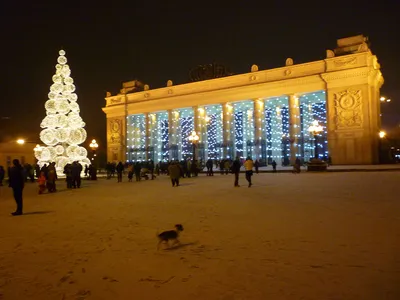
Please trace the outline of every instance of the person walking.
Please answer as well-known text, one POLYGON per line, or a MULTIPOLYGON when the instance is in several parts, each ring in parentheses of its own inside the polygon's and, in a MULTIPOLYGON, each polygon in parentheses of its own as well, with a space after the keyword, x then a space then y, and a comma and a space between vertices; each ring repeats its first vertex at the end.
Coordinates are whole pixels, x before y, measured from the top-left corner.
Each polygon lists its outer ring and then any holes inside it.
POLYGON ((122 182, 122 175, 124 168, 123 164, 121 163, 123 162, 119 162, 117 166, 116 165, 117 176, 117 180, 118 184, 120 182, 122 182))
POLYGON ((48 191, 50 193, 56 192, 56 174, 55 163, 51 163, 49 166, 48 170, 48 174, 46 182, 48 191))
POLYGON ((241 166, 240 160, 238 156, 234 161, 232 165, 232 172, 234 175, 235 176, 234 187, 240 187, 239 182, 239 174, 241 166))
POLYGON ((154 171, 155 167, 153 159, 152 161, 151 159, 148 163, 148 169, 150 173, 151 177, 151 180, 154 180, 155 178, 154 171))
POLYGON ((128 182, 132 182, 133 175, 134 171, 134 167, 132 163, 129 163, 128 166, 128 182))
POLYGON ((272 165, 274 174, 275 172, 276 174, 277 169, 276 171, 277 164, 275 160, 273 160, 272 165))
POLYGON ((259 172, 259 168, 260 164, 257 158, 256 161, 254 163, 255 171, 257 175, 259 172))
POLYGON ((18 159, 14 159, 13 162, 13 167, 10 168, 9 175, 9 187, 11 187, 13 191, 13 195, 17 205, 17 207, 16 211, 11 214, 14 216, 23 215, 23 191, 25 179, 24 180, 23 168, 20 164, 18 159))
POLYGON ((141 163, 137 161, 134 166, 134 170, 136 181, 136 182, 140 182, 141 180, 141 171, 142 167, 141 163))
POLYGON ((41 173, 37 181, 38 181, 39 190, 39 194, 43 194, 45 192, 46 188, 46 178, 43 171, 42 173, 41 171, 41 173))
POLYGON ((301 172, 301 162, 299 158, 297 157, 293 166, 293 169, 292 173, 297 174, 301 172))
POLYGON ((2 183, 4 179, 5 175, 5 171, 3 166, 0 166, 0 186, 3 186, 3 183, 2 183))
POLYGON ((179 185, 179 180, 181 176, 181 172, 182 172, 179 162, 171 162, 171 163, 168 168, 169 175, 171 179, 172 186, 173 188, 176 184, 177 188, 179 185))
POLYGON ((214 166, 212 159, 208 159, 206 163, 207 172, 207 176, 212 176, 214 175, 213 168, 213 164, 214 166))
POLYGON ((248 185, 249 189, 252 185, 252 183, 251 178, 253 174, 253 168, 254 164, 252 159, 249 157, 248 156, 244 164, 245 169, 246 173, 246 180, 247 180, 249 184, 248 185))

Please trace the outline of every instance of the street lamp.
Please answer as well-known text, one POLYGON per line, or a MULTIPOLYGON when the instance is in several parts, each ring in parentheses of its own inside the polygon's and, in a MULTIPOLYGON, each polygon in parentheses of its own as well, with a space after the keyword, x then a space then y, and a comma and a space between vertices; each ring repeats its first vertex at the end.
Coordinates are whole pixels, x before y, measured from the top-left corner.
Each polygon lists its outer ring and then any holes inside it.
POLYGON ((381 139, 385 137, 386 136, 386 132, 384 131, 380 131, 379 134, 379 136, 381 139))
POLYGON ((25 140, 23 139, 18 139, 16 142, 21 145, 25 144, 25 140))
POLYGON ((193 161, 195 161, 195 158, 196 146, 199 140, 199 136, 197 135, 196 131, 192 131, 192 132, 188 139, 190 139, 188 140, 192 143, 193 149, 193 161))
POLYGON ((317 138, 319 133, 323 131, 323 127, 320 125, 319 125, 317 120, 315 120, 311 123, 313 124, 308 128, 308 131, 312 133, 314 137, 315 143, 315 158, 318 159, 318 142, 317 138))
POLYGON ((387 99, 386 97, 382 96, 381 98, 380 96, 380 101, 383 102, 391 102, 391 99, 387 99))
POLYGON ((92 159, 93 162, 95 155, 96 157, 96 151, 98 147, 98 145, 95 139, 93 139, 89 146, 91 148, 93 156, 92 159))

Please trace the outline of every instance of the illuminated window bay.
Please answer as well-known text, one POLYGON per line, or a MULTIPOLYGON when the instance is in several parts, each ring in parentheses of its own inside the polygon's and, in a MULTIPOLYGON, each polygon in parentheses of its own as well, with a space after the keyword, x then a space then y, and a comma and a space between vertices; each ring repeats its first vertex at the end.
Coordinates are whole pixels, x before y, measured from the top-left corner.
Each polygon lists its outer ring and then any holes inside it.
POLYGON ((266 148, 267 158, 269 165, 273 161, 287 165, 289 164, 290 158, 290 147, 289 124, 289 99, 286 95, 281 97, 270 98, 265 101, 265 120, 266 142, 266 148))
POLYGON ((244 158, 249 157, 254 157, 254 148, 255 144, 254 137, 254 105, 253 101, 242 101, 233 103, 234 118, 234 136, 235 156, 244 158))
POLYGON ((141 161, 146 159, 146 145, 145 143, 146 139, 145 114, 135 114, 137 115, 132 115, 127 118, 128 125, 127 126, 127 161, 141 161))
POLYGON ((204 123, 206 134, 205 132, 206 138, 204 154, 207 158, 215 159, 219 159, 223 157, 223 120, 222 105, 209 105, 204 108, 205 112, 204 116, 200 116, 200 118, 204 118, 204 123))
POLYGON ((177 138, 178 152, 173 154, 173 158, 178 160, 190 158, 192 155, 192 145, 189 140, 189 137, 194 129, 194 113, 193 108, 184 108, 182 109, 177 109, 176 111, 179 116, 179 128, 177 128, 177 138))
POLYGON ((315 156, 315 139, 313 135, 309 130, 310 127, 314 121, 318 121, 318 124, 322 126, 324 130, 318 134, 317 138, 318 154, 319 158, 323 159, 323 158, 327 159, 329 155, 327 144, 327 128, 326 95, 325 91, 320 91, 311 93, 304 94, 299 97, 300 103, 300 120, 301 132, 299 142, 299 151, 296 155, 306 161, 308 161, 315 156))

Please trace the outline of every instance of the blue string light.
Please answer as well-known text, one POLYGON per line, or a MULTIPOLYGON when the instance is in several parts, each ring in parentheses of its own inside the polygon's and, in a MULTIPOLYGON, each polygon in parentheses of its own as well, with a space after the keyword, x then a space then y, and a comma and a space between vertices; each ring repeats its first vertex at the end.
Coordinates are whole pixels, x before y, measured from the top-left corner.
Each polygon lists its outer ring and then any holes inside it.
POLYGON ((194 117, 190 116, 191 117, 184 117, 180 118, 181 134, 181 143, 182 147, 181 149, 182 159, 186 159, 192 156, 192 145, 188 139, 194 129, 194 117))
POLYGON ((243 143, 244 145, 243 136, 243 113, 242 111, 234 112, 235 137, 236 155, 242 157, 243 157, 244 148, 243 143))
MULTIPOLYGON (((288 97, 281 97, 269 98, 265 100, 264 126, 266 142, 263 146, 268 162, 275 160, 279 163, 290 159, 290 144, 293 137, 290 136, 289 123, 290 123, 288 97)), ((314 136, 308 130, 313 121, 317 121, 325 130, 318 135, 319 158, 327 158, 329 154, 327 146, 327 136, 326 95, 324 91, 319 92, 304 94, 299 97, 300 127, 297 146, 299 150, 297 155, 307 161, 314 156, 314 136)), ((252 101, 233 102, 233 120, 229 121, 231 126, 231 137, 234 142, 234 149, 229 149, 228 153, 243 156, 254 156, 254 105, 252 101)), ((204 147, 202 151, 207 158, 218 159, 222 158, 224 144, 223 137, 222 105, 204 106, 203 116, 199 117, 200 127, 205 126, 202 134, 204 147), (204 121, 204 115, 209 119, 204 121)), ((157 161, 164 160, 169 160, 171 148, 169 139, 171 134, 169 120, 167 111, 152 113, 148 120, 150 128, 149 146, 153 149, 148 151, 150 157, 157 161)), ((127 160, 132 161, 140 161, 146 158, 146 127, 144 114, 128 116, 127 143, 127 160)), ((192 108, 176 109, 177 119, 179 116, 178 128, 173 128, 176 133, 177 153, 179 159, 191 157, 192 153, 192 145, 188 139, 189 136, 194 129, 194 112, 192 108)))

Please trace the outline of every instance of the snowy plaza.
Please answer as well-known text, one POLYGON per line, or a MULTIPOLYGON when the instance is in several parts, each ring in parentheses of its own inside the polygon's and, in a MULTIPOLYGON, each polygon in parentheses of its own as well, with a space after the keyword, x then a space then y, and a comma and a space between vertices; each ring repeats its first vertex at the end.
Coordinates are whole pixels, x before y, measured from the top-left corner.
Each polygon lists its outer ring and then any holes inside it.
POLYGON ((168 177, 162 176, 153 181, 127 182, 117 183, 116 177, 110 180, 102 178, 95 182, 84 181, 82 189, 66 190, 64 181, 58 181, 59 192, 52 194, 37 195, 37 184, 27 183, 24 193, 24 216, 10 217, 15 205, 9 188, 0 186, 0 299, 36 300, 55 299, 270 299, 364 299, 400 299, 400 201, 397 193, 400 177, 400 172, 353 172, 349 173, 254 174, 252 188, 247 188, 243 173, 240 179, 241 188, 233 188, 233 175, 208 177, 202 175, 197 178, 183 179, 179 188, 172 188, 168 177), (173 228, 177 222, 184 225, 179 246, 157 251, 156 233, 173 228))

